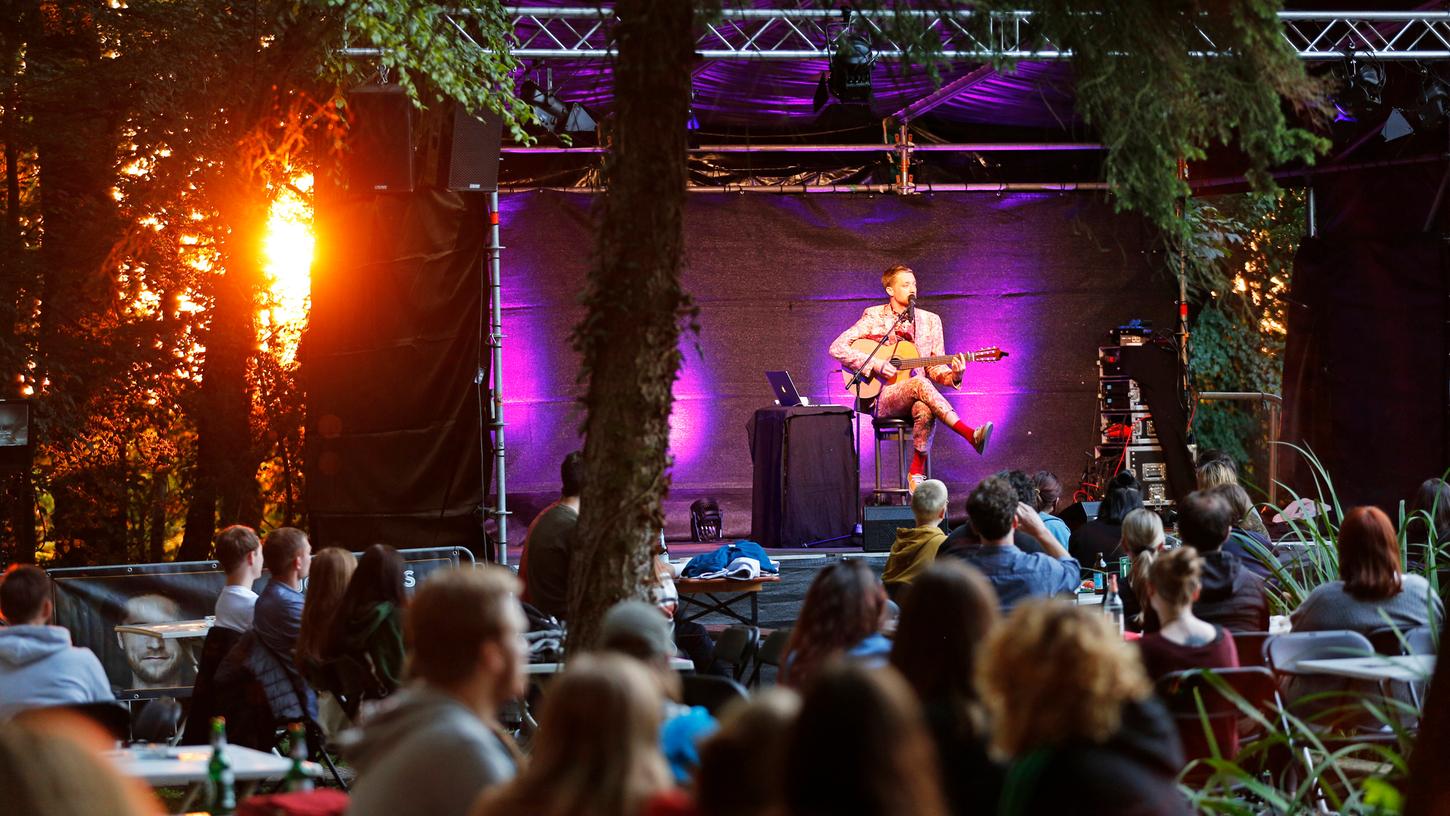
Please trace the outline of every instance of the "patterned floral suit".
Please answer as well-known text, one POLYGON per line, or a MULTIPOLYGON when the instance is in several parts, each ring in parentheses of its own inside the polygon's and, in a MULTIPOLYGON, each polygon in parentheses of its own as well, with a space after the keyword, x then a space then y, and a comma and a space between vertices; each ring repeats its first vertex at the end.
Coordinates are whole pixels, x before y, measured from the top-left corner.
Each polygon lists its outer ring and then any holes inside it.
MULTIPOLYGON (((960 380, 949 365, 942 364, 914 370, 911 377, 884 387, 877 399, 875 415, 885 418, 903 418, 910 416, 913 420, 913 442, 916 450, 924 454, 929 451, 937 418, 952 426, 959 420, 958 415, 933 383, 960 388, 960 380)), ((890 330, 897 316, 889 304, 867 308, 857 322, 834 340, 829 349, 830 356, 857 370, 869 360, 866 354, 850 347, 854 341, 864 338, 875 342, 890 330)), ((921 357, 945 356, 942 323, 939 315, 916 307, 914 322, 901 322, 884 347, 888 348, 898 339, 914 342, 921 357)))

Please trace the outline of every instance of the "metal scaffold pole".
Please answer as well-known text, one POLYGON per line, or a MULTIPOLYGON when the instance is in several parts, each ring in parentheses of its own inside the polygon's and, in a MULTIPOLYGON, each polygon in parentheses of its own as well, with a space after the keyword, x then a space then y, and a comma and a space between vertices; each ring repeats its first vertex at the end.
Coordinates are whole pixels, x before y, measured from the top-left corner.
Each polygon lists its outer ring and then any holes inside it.
POLYGON ((494 506, 487 511, 496 521, 496 556, 499 564, 508 565, 508 519, 506 483, 506 450, 503 402, 503 338, 501 291, 501 237, 499 203, 499 195, 496 191, 489 194, 489 219, 488 278, 490 311, 488 333, 488 345, 491 352, 490 418, 489 428, 492 436, 492 446, 494 482, 494 506))

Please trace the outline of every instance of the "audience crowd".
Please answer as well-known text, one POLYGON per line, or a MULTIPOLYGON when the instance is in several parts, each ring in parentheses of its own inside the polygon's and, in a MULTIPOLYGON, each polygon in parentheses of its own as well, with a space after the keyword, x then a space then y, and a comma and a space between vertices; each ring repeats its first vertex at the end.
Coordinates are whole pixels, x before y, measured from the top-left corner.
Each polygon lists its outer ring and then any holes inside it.
MULTIPOLYGON (((1062 483, 1050 472, 1007 471, 982 480, 964 500, 967 522, 948 534, 949 491, 940 480, 923 481, 910 499, 914 525, 900 530, 879 580, 863 559, 833 559, 817 572, 785 641, 776 684, 716 708, 688 704, 673 658, 689 655, 702 673, 716 670, 705 630, 675 619, 678 596, 662 539, 640 595, 609 610, 590 654, 571 655, 563 672, 531 690, 529 629, 568 619, 570 558, 584 476, 577 453, 560 467, 564 494, 529 526, 519 578, 495 566, 436 571, 411 592, 399 551, 376 543, 359 557, 335 547, 317 553, 301 530, 226 528, 216 538, 216 556, 227 576, 199 665, 192 720, 224 715, 230 741, 265 750, 276 748, 279 725, 301 721, 313 755, 338 755, 355 771, 347 813, 447 816, 773 816, 1088 813, 1186 814, 1189 804, 1178 784, 1188 746, 1154 685, 1177 671, 1238 667, 1234 633, 1265 633, 1282 563, 1230 460, 1210 455, 1200 464, 1198 490, 1178 501, 1174 540, 1129 477, 1114 478, 1096 516, 1070 532, 1059 511, 1062 483), (1074 602, 1103 564, 1119 575, 1126 635, 1097 607, 1074 602)), ((106 797, 107 813, 153 813, 151 798, 96 759, 96 737, 64 709, 114 699, 98 657, 53 624, 52 580, 37 566, 15 566, 0 583, 0 724, 0 778, 21 804, 46 796, 47 762, 84 771, 87 784, 51 794, 65 805, 43 812, 88 813, 87 797, 106 797)), ((1359 506, 1339 521, 1338 579, 1316 586, 1288 617, 1294 631, 1403 629, 1443 623, 1443 603, 1429 580, 1404 571, 1396 527, 1380 509, 1359 506)), ((1422 485, 1406 533, 1415 553, 1445 541, 1449 492, 1442 480, 1422 485)), ((1232 757, 1239 738, 1230 732, 1220 750, 1232 757)))

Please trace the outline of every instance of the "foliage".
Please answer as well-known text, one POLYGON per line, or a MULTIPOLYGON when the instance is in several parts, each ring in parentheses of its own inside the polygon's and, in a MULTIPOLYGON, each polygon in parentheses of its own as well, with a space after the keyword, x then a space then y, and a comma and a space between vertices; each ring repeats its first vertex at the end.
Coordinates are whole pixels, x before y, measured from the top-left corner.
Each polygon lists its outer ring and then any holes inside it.
MULTIPOLYGON (((1282 360, 1287 328, 1286 302, 1294 258, 1303 229, 1304 195, 1299 190, 1273 193, 1251 193, 1188 201, 1184 220, 1192 228, 1182 254, 1189 299, 1194 315, 1191 326, 1190 382, 1195 391, 1257 391, 1280 394, 1282 385, 1282 360)), ((1265 464, 1267 447, 1250 443, 1268 438, 1267 411, 1254 402, 1199 402, 1192 424, 1199 447, 1224 450, 1244 465, 1245 481, 1267 487, 1265 464)), ((1174 273, 1178 270, 1179 256, 1170 258, 1174 273)))

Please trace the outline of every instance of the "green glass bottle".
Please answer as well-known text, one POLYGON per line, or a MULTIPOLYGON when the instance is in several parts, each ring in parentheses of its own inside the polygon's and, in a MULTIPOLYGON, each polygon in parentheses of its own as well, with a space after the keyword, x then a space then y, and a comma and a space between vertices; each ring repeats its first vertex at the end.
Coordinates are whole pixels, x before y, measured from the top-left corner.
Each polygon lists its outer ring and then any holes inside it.
POLYGON ((237 805, 234 774, 226 749, 227 743, 224 717, 213 717, 211 738, 212 754, 208 764, 209 812, 215 816, 227 816, 235 813, 237 805))
POLYGON ((305 729, 302 723, 294 722, 288 727, 289 741, 289 753, 292 764, 284 780, 286 789, 290 792, 297 791, 311 791, 315 788, 313 780, 306 770, 304 764, 308 756, 308 750, 305 729))

